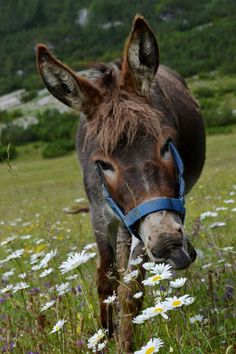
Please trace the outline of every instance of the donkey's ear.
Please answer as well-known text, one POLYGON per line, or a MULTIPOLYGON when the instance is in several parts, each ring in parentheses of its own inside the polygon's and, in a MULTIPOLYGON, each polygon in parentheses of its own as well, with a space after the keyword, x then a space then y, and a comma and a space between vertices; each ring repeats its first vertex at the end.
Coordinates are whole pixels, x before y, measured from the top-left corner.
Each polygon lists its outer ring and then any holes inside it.
POLYGON ((130 87, 136 90, 139 94, 146 95, 153 81, 159 65, 159 51, 157 42, 155 36, 153 32, 145 20, 142 16, 136 16, 133 24, 133 28, 128 39, 125 47, 122 67, 124 84, 125 86, 130 87))
POLYGON ((39 44, 37 47, 37 63, 38 69, 44 83, 51 94, 55 96, 58 100, 71 107, 77 109, 84 111, 98 104, 101 100, 101 94, 99 90, 95 87, 86 79, 82 77, 77 75, 71 70, 66 66, 59 61, 53 56, 45 45, 39 44))

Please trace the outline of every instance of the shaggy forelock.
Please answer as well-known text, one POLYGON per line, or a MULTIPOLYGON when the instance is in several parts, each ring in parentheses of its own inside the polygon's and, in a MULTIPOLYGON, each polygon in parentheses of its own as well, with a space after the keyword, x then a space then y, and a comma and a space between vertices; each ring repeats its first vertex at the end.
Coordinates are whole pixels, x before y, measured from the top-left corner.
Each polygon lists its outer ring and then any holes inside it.
POLYGON ((137 134, 149 135, 153 137, 158 141, 161 135, 161 127, 162 113, 151 107, 146 98, 139 96, 134 93, 123 90, 118 87, 118 82, 117 75, 113 69, 109 67, 102 67, 101 76, 99 80, 99 84, 103 92, 104 101, 98 105, 93 113, 92 118, 86 125, 87 131, 86 136, 86 140, 96 139, 102 151, 106 154, 112 153, 116 147, 120 139, 126 138, 127 145, 131 144, 137 134))

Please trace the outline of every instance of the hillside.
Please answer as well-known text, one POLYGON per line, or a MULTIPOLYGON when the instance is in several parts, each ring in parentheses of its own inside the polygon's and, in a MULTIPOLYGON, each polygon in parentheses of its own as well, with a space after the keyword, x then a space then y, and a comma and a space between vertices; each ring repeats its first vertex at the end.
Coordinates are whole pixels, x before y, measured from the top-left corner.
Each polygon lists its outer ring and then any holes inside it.
POLYGON ((193 75, 200 72, 207 72, 218 69, 224 73, 236 72, 236 2, 232 0, 200 0, 196 2, 177 0, 150 0, 146 1, 138 0, 128 2, 124 0, 94 0, 88 1, 58 0, 0 0, 0 64, 1 68, 0 87, 0 95, 23 87, 30 91, 41 88, 41 84, 35 68, 35 45, 39 42, 45 42, 61 58, 76 70, 84 68, 87 62, 97 59, 106 61, 119 56, 125 39, 129 32, 134 13, 141 13, 147 18, 154 30, 159 41, 161 56, 161 61, 186 76, 193 75))

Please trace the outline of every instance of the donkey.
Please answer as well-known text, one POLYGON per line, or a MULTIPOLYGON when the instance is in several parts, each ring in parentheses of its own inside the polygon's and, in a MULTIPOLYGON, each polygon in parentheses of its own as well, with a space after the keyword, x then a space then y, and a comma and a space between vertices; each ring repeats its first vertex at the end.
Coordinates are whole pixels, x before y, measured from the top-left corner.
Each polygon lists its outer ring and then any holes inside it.
POLYGON ((83 172, 85 190, 90 204, 91 220, 98 247, 99 257, 97 268, 97 282, 100 304, 101 324, 109 330, 110 336, 113 332, 112 308, 102 302, 116 290, 118 297, 119 319, 118 332, 120 351, 128 352, 132 351, 132 318, 140 310, 142 301, 133 298, 133 294, 143 288, 141 282, 145 270, 139 265, 140 273, 139 278, 128 284, 122 286, 122 276, 137 268, 132 261, 141 255, 144 262, 149 259, 155 262, 167 262, 175 269, 186 269, 196 257, 196 253, 184 231, 183 224, 184 209, 183 204, 184 182, 187 194, 201 174, 205 158, 205 132, 198 105, 191 95, 183 78, 168 68, 159 64, 159 49, 154 33, 142 16, 135 16, 133 27, 126 43, 121 64, 96 64, 93 68, 93 77, 89 79, 78 75, 55 58, 43 43, 37 46, 37 65, 43 81, 47 88, 58 100, 80 112, 80 123, 77 136, 77 148, 83 172), (130 212, 140 210, 142 205, 147 212, 143 212, 129 225, 126 218, 130 212), (183 161, 184 167, 184 175, 181 166, 183 161), (150 207, 153 201, 156 206, 150 207))

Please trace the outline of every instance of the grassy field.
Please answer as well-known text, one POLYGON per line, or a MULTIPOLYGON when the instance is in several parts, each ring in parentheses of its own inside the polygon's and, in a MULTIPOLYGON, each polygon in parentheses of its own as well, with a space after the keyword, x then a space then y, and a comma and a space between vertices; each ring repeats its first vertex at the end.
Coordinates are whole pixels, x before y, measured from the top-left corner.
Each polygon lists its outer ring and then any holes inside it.
MULTIPOLYGON (((86 244, 94 242, 88 214, 76 216, 63 214, 62 209, 72 203, 74 199, 84 197, 82 179, 75 154, 63 158, 51 160, 42 160, 37 150, 31 153, 26 159, 27 151, 22 151, 21 158, 10 166, 5 163, 0 165, 0 242, 3 242, 0 249, 1 289, 22 282, 29 284, 28 288, 16 291, 9 289, 0 295, 1 304, 0 327, 0 351, 7 353, 88 353, 87 341, 99 328, 98 303, 95 284, 95 260, 90 261, 72 272, 62 275, 59 270, 59 265, 66 260, 70 252, 80 252, 86 244), (51 250, 57 250, 57 254, 48 261, 47 268, 53 268, 52 273, 44 277, 38 277, 45 268, 38 270, 34 268, 51 250), (61 330, 50 334, 54 325, 60 318, 67 321, 61 330), (69 291, 60 295, 56 286, 67 282, 69 291), (14 251, 24 249, 23 255, 16 258, 6 260, 14 251), (45 311, 41 311, 41 307, 52 298, 56 302, 45 311), (66 279, 73 274, 78 277, 66 279), (16 236, 14 240, 8 240, 12 236, 16 236)), ((182 289, 177 289, 173 294, 179 295, 188 294, 196 298, 193 304, 171 311, 168 320, 158 317, 141 325, 136 325, 135 340, 137 349, 141 348, 150 338, 158 336, 163 340, 164 346, 159 352, 164 354, 169 352, 190 354, 203 353, 235 353, 236 348, 235 329, 235 290, 236 176, 236 133, 229 135, 210 136, 207 143, 207 159, 204 171, 199 182, 187 198, 187 222, 186 227, 199 254, 197 261, 187 270, 176 275, 188 280, 182 289), (198 216, 207 211, 216 212, 216 208, 220 208, 215 216, 209 216, 202 220, 200 232, 195 232, 198 216), (189 319, 198 314, 204 316, 202 321, 191 324, 189 319), (213 226, 215 222, 226 223, 213 226)), ((151 306, 155 295, 152 289, 147 292, 144 307, 151 306)), ((117 353, 113 339, 107 345, 107 353, 117 353)), ((169 289, 164 281, 165 288, 162 292, 161 297, 169 289)))

